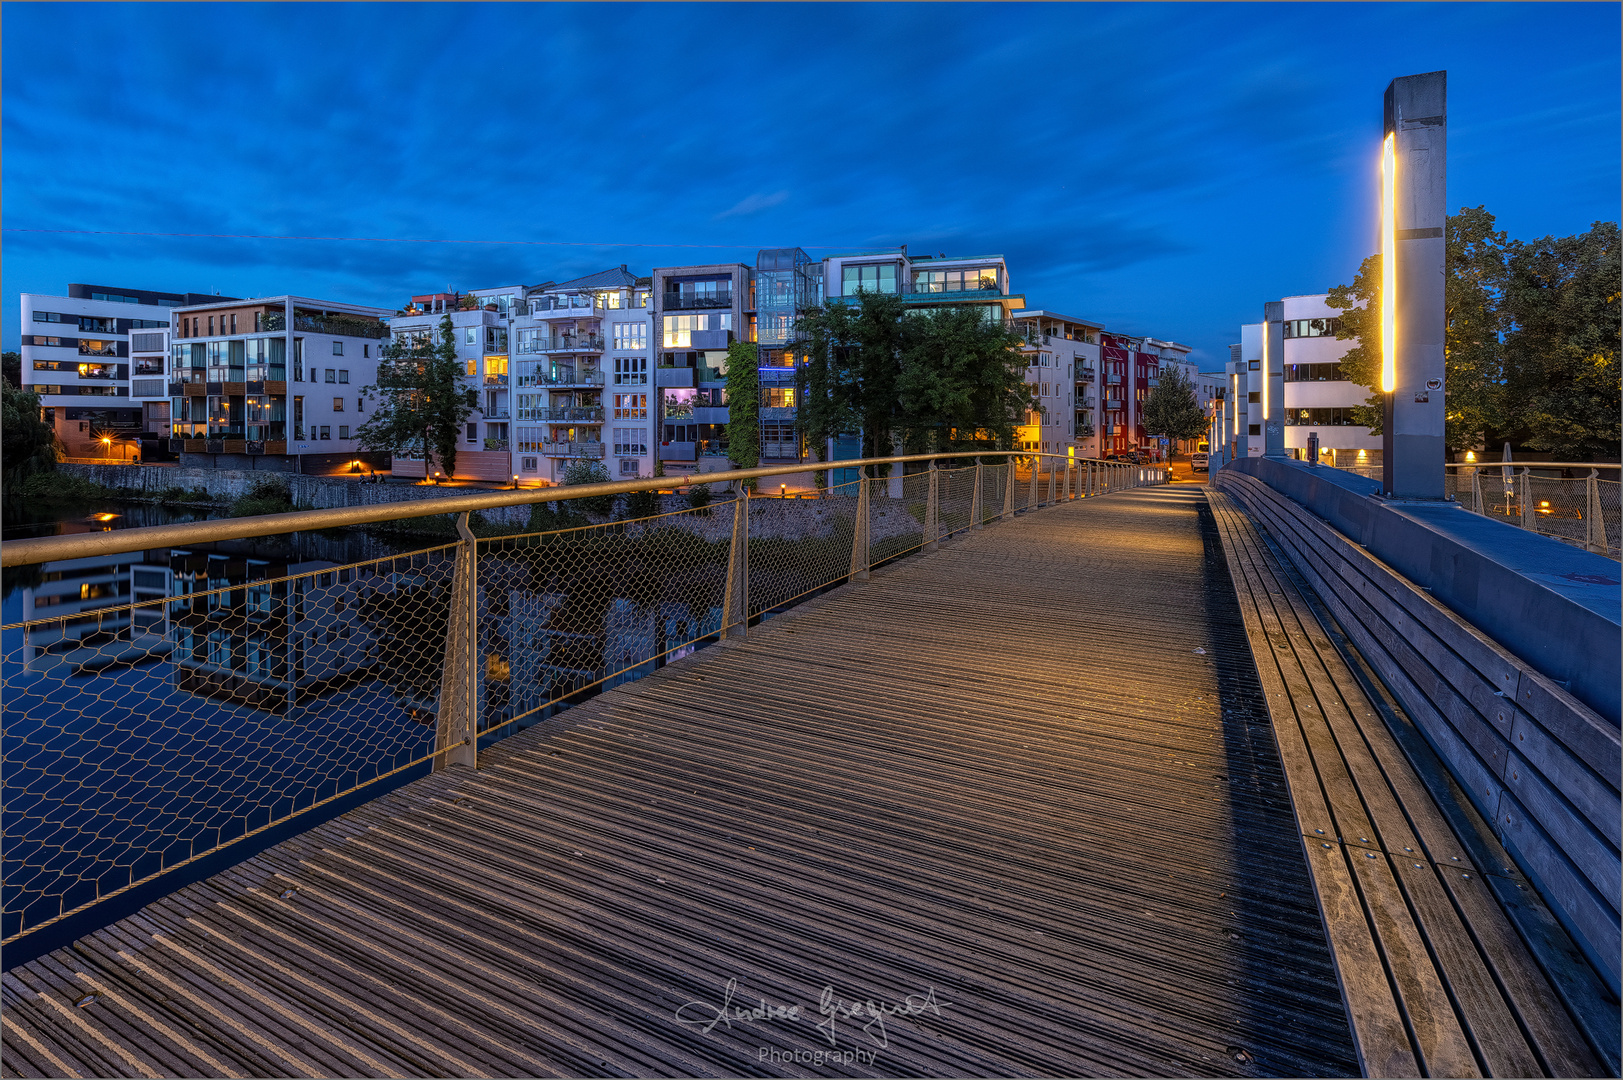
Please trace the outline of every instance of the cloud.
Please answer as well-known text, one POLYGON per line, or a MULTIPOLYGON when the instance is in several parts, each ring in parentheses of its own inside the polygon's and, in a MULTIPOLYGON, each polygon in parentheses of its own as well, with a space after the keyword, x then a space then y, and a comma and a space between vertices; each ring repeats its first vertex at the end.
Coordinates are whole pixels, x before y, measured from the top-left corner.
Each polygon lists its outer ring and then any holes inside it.
POLYGON ((752 194, 741 200, 729 209, 716 215, 717 220, 738 216, 742 217, 754 215, 785 202, 789 195, 788 190, 780 190, 770 194, 752 194))

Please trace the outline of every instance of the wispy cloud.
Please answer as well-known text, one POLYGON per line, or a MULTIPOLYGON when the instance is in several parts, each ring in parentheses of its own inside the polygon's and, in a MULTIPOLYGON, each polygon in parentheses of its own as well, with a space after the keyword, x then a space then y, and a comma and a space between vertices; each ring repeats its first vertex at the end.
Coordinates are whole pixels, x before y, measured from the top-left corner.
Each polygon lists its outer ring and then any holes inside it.
POLYGON ((788 190, 781 190, 768 194, 750 194, 730 208, 716 215, 717 220, 733 217, 745 217, 755 215, 785 202, 789 196, 788 190))

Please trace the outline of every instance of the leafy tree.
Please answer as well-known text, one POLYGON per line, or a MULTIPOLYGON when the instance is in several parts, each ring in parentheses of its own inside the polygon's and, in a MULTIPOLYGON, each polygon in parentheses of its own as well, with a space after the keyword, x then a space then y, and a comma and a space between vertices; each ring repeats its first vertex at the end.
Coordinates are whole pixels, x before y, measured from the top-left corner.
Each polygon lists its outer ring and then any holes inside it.
POLYGON ((1512 427, 1524 431, 1527 446, 1552 452, 1560 460, 1616 459, 1620 438, 1619 304, 1620 278, 1619 225, 1597 221, 1586 234, 1512 244, 1507 261, 1503 297, 1506 412, 1512 427))
POLYGON ((759 429, 758 420, 759 398, 758 350, 754 343, 734 341, 728 347, 726 395, 728 410, 727 439, 731 464, 738 469, 755 468, 759 463, 759 429))
POLYGON ((21 353, 16 351, 7 351, 0 355, 0 369, 6 382, 13 387, 21 387, 21 353))
MULTIPOLYGON (((565 486, 577 486, 606 483, 610 480, 607 468, 602 462, 590 459, 576 459, 570 461, 566 467, 563 481, 565 486)), ((573 501, 585 512, 605 516, 612 514, 615 498, 611 495, 597 495, 573 501)))
POLYGON ((3 465, 3 482, 9 490, 33 473, 53 470, 59 458, 57 443, 52 426, 40 418, 40 401, 38 396, 6 381, 3 386, 3 413, 0 417, 0 461, 3 465))
POLYGON ((909 452, 973 445, 989 437, 1001 448, 1012 447, 1015 429, 1035 401, 1025 379, 1026 363, 1016 350, 1022 339, 999 323, 988 323, 977 309, 954 308, 932 311, 909 311, 900 297, 863 291, 855 303, 812 309, 796 323, 805 338, 810 360, 799 376, 799 426, 816 448, 821 461, 824 440, 844 433, 862 432, 862 456, 885 457, 897 452, 897 437, 909 452))
MULTIPOLYGON (((1498 431, 1504 421, 1500 303, 1505 279, 1505 256, 1512 246, 1502 231, 1494 231, 1494 216, 1479 205, 1447 217, 1445 233, 1445 375, 1448 398, 1445 414, 1445 445, 1450 452, 1482 445, 1489 431, 1498 431)), ((1358 342, 1341 360, 1342 377, 1373 390, 1365 405, 1354 408, 1356 421, 1378 435, 1384 428, 1384 399, 1378 391, 1381 367, 1380 318, 1381 255, 1366 257, 1350 285, 1331 288, 1327 306, 1343 309, 1337 338, 1358 342)))
POLYGON ((1180 366, 1174 365, 1161 366, 1157 386, 1150 391, 1144 407, 1144 427, 1148 434, 1179 441, 1199 438, 1207 432, 1207 418, 1197 401, 1194 388, 1180 366))
POLYGON ((389 342, 381 348, 376 385, 365 387, 361 393, 378 400, 368 420, 357 429, 357 439, 363 448, 399 456, 424 458, 426 470, 433 459, 448 476, 454 475, 461 428, 472 411, 471 392, 458 385, 461 372, 450 314, 446 314, 438 327, 438 344, 428 335, 389 342))

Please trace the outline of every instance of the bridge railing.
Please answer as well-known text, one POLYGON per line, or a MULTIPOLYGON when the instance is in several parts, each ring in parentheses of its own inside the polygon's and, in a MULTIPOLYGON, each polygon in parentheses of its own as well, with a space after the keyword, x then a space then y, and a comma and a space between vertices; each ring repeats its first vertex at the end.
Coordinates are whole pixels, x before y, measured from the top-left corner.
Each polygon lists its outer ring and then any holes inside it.
POLYGON ((1000 451, 981 455, 925 455, 826 463, 850 479, 802 497, 750 494, 750 482, 809 471, 806 464, 565 488, 552 488, 29 539, 5 543, 0 558, 10 574, 36 568, 22 620, 0 627, 0 675, 3 679, 4 835, 0 936, 6 943, 337 800, 415 770, 476 763, 479 746, 546 717, 587 693, 634 678, 709 641, 748 634, 750 625, 826 588, 866 577, 874 566, 1053 503, 1166 481, 1164 468, 1000 451), (303 558, 266 544, 287 534, 447 514, 457 514, 457 541, 336 559, 303 558), (592 522, 575 508, 622 495, 725 482, 738 492, 731 500, 631 520, 592 522), (475 537, 471 514, 528 507, 532 527, 511 535, 475 537), (873 475, 911 462, 924 470, 904 475, 873 475))
MULTIPOLYGON (((1617 464, 1546 462, 1500 463, 1445 463, 1444 496, 1478 514, 1567 542, 1616 559, 1623 558, 1623 488, 1617 464), (1551 476, 1552 470, 1572 475, 1551 476)), ((1379 481, 1382 474, 1381 466, 1345 466, 1341 469, 1379 481)))

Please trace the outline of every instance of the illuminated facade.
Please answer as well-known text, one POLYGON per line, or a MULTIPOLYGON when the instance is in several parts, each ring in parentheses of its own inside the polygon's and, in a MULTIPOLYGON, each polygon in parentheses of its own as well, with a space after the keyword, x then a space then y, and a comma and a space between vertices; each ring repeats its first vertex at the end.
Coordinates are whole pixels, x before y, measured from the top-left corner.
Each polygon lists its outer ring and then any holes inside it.
POLYGON ((1023 350, 1028 362, 1027 379, 1039 404, 1017 436, 1017 448, 1062 454, 1074 448, 1077 458, 1097 456, 1098 440, 1100 333, 1102 324, 1041 309, 1018 309, 1011 314, 1015 326, 1027 341, 1023 350))

